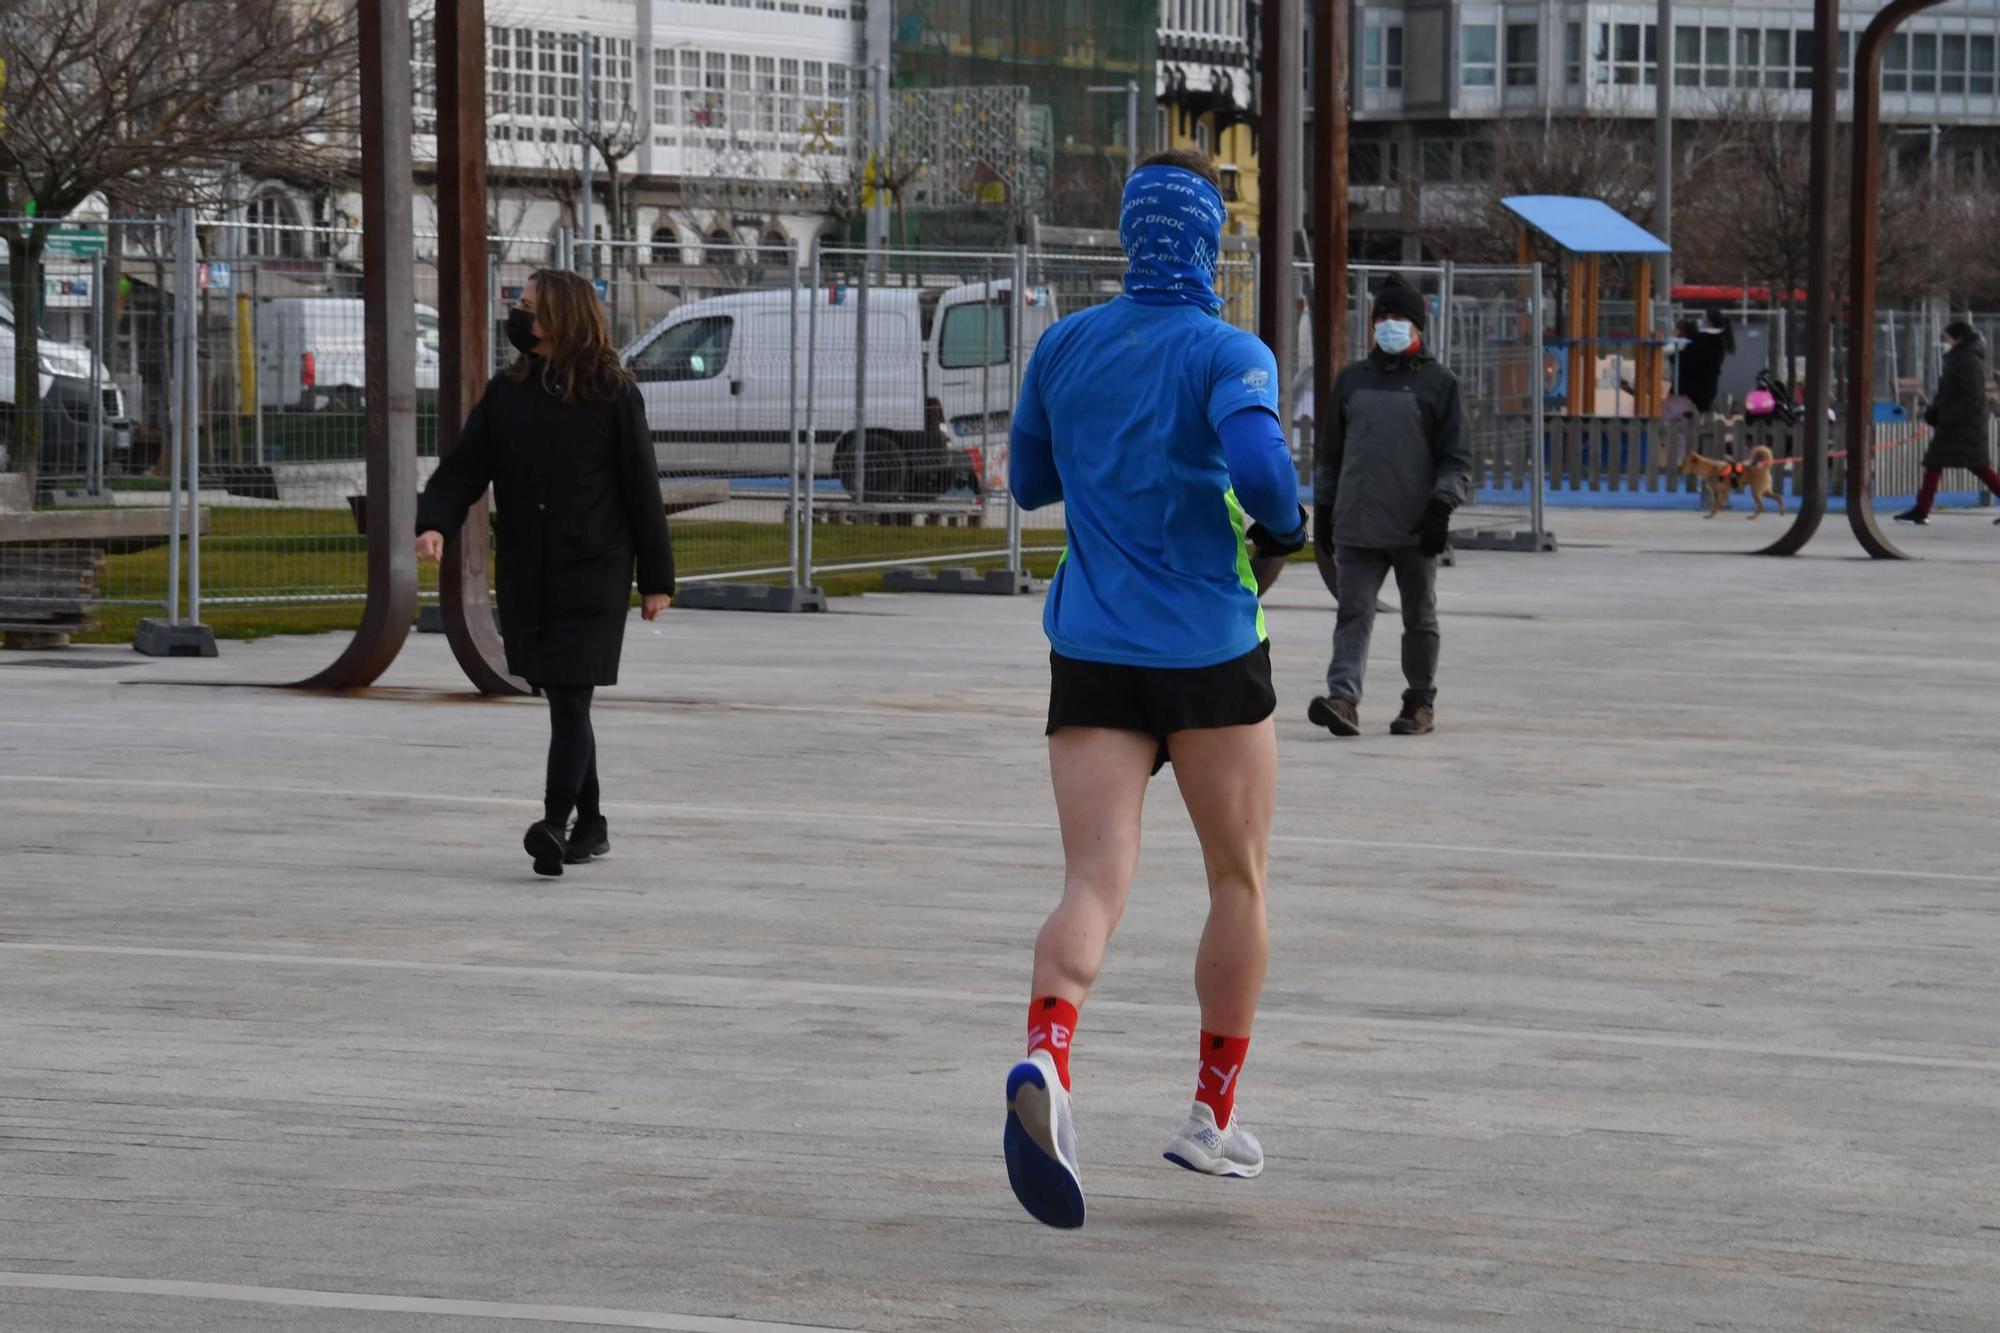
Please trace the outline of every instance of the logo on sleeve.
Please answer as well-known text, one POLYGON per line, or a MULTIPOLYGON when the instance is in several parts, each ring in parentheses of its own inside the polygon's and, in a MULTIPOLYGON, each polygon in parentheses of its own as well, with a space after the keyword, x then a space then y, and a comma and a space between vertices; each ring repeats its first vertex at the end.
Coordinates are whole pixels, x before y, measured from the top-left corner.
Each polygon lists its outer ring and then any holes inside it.
POLYGON ((1245 387, 1254 391, 1261 391, 1268 386, 1270 379, 1270 373, 1260 368, 1254 368, 1245 372, 1240 380, 1245 387))

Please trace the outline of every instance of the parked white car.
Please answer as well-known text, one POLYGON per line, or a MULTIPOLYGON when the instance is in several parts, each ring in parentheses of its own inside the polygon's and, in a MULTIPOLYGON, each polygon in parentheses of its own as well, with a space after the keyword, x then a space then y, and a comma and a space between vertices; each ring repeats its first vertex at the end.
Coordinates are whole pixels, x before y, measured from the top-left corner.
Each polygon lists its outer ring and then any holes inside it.
MULTIPOLYGON (((42 442, 42 474, 46 477, 80 474, 85 470, 90 438, 92 374, 95 367, 98 391, 104 396, 98 420, 107 471, 122 470, 130 455, 131 431, 123 394, 88 347, 51 339, 44 334, 38 340, 39 381, 43 415, 42 442)), ((6 433, 18 398, 14 367, 16 339, 12 305, 0 296, 0 471, 13 466, 7 454, 6 433)))
MULTIPOLYGON (((865 420, 857 430, 856 408, 859 290, 836 285, 801 294, 783 290, 739 293, 689 302, 629 344, 621 355, 640 383, 662 473, 734 477, 784 476, 791 472, 791 409, 795 390, 802 429, 810 400, 815 475, 836 477, 854 498, 887 501, 936 497, 959 485, 983 487, 1004 464, 1003 444, 1013 405, 1011 283, 994 281, 945 289, 871 288, 868 293, 865 420)), ((1025 295, 1024 357, 1056 318, 1049 292, 1039 287, 1025 295)))
MULTIPOLYGON (((320 297, 282 297, 257 302, 253 313, 259 401, 262 408, 288 411, 357 410, 362 406, 365 384, 364 303, 360 298, 320 297)), ((438 310, 420 303, 416 308, 415 384, 419 395, 435 394, 439 385, 441 336, 438 310)))

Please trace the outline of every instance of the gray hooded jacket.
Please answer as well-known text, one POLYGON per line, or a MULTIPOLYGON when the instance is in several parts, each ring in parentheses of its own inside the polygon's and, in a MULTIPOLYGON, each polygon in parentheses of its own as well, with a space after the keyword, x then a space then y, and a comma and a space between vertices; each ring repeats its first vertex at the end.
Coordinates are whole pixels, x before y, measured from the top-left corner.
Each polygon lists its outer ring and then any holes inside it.
POLYGON ((1426 509, 1434 497, 1454 509, 1470 498, 1472 457, 1457 378, 1421 348, 1415 355, 1393 356, 1375 348, 1368 357, 1344 367, 1333 384, 1331 410, 1319 411, 1315 444, 1315 499, 1333 507, 1333 544, 1370 549, 1393 549, 1415 546, 1426 509))

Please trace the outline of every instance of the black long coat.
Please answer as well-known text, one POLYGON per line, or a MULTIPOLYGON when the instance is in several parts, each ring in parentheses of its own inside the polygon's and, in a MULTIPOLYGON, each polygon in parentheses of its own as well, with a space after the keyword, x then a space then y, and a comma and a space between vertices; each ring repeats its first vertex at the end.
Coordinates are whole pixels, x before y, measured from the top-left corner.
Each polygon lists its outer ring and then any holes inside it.
POLYGON ((1926 468, 1980 468, 1988 465, 1986 385, 1986 361, 1983 341, 1975 334, 1958 342, 1944 357, 1938 389, 1924 418, 1933 428, 1934 434, 1921 463, 1926 468))
POLYGON ((1697 332, 1679 355, 1679 392, 1690 400, 1698 411, 1705 414, 1712 410, 1727 353, 1723 333, 1697 332))
POLYGON ((454 535, 490 482, 495 497, 500 619, 509 670, 537 685, 610 685, 616 682, 636 563, 641 594, 671 594, 675 587, 673 559, 651 439, 639 390, 626 382, 608 403, 566 405, 545 380, 537 359, 524 380, 496 375, 466 421, 458 443, 434 473, 419 503, 417 529, 454 535))

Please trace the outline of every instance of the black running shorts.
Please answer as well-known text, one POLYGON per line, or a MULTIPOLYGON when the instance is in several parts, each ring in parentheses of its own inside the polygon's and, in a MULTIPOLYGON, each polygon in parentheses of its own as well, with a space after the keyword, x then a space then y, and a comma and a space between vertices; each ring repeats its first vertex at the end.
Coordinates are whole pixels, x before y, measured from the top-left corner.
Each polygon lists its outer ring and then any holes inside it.
POLYGON ((1130 666, 1075 659, 1051 651, 1051 693, 1046 734, 1067 726, 1110 728, 1145 733, 1161 741, 1153 772, 1168 762, 1167 737, 1178 731, 1255 724, 1274 714, 1276 701, 1271 672, 1269 644, 1267 640, 1248 653, 1223 663, 1197 668, 1159 668, 1130 666))

